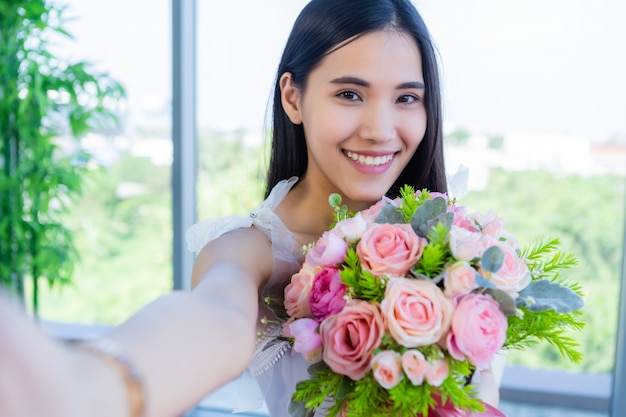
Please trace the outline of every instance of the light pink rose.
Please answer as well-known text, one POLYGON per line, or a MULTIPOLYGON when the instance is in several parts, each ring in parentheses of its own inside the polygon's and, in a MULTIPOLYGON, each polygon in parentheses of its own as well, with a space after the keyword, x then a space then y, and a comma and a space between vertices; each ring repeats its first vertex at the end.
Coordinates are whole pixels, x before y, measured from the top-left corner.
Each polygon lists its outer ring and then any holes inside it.
POLYGON ((293 346, 294 351, 302 354, 307 361, 312 363, 320 361, 322 356, 322 341, 319 333, 318 332, 318 324, 315 320, 308 318, 294 320, 289 326, 289 330, 295 339, 293 346))
POLYGON ((286 286, 284 291, 285 299, 284 304, 289 316, 296 318, 311 317, 311 312, 309 302, 310 293, 313 281, 320 268, 313 268, 310 264, 304 263, 299 272, 293 275, 290 283, 286 286))
POLYGON ((500 237, 500 240, 512 248, 517 252, 520 250, 520 245, 517 239, 513 234, 506 230, 503 230, 500 237))
POLYGON ((357 246, 357 252, 361 260, 363 269, 370 271, 375 275, 401 276, 406 274, 413 265, 418 261, 422 254, 424 246, 428 244, 427 240, 416 235, 412 228, 409 224, 372 224, 363 234, 357 246))
POLYGON ((385 295, 381 305, 386 326, 396 342, 405 347, 417 347, 437 343, 448 332, 453 312, 453 305, 445 296, 439 287, 430 281, 395 277, 388 280, 385 295))
POLYGON ((499 305, 494 299, 487 295, 479 294, 469 294, 455 298, 457 304, 452 320, 451 329, 446 340, 447 348, 451 356, 458 360, 467 359, 480 370, 488 367, 495 354, 501 349, 505 341, 508 322, 499 305))
POLYGON ((514 298, 517 298, 519 292, 527 286, 531 281, 531 275, 527 265, 518 255, 514 248, 504 242, 495 242, 494 245, 498 247, 503 251, 504 257, 503 263, 500 269, 494 273, 482 270, 480 267, 478 272, 484 277, 491 281, 499 289, 509 294, 514 298))
POLYGON ((403 353, 401 357, 402 361, 402 365, 404 372, 413 385, 417 386, 422 385, 430 365, 424 356, 423 353, 416 349, 409 349, 403 353))
POLYGON ((445 266, 443 274, 444 286, 444 294, 450 298, 455 295, 467 294, 478 287, 475 277, 477 272, 468 262, 460 261, 445 266))
POLYGON ((501 234, 504 222, 502 218, 497 217, 497 215, 492 211, 490 210, 486 213, 472 213, 466 217, 472 221, 476 224, 483 234, 488 235, 498 240, 501 234))
POLYGON ((399 383, 403 377, 402 368, 402 360, 400 354, 397 352, 389 350, 385 350, 375 355, 372 359, 371 363, 373 375, 377 382, 385 389, 391 389, 399 383))
POLYGON ((339 221, 335 226, 332 231, 332 232, 345 239, 349 244, 356 242, 361 236, 363 232, 367 229, 368 223, 363 217, 361 212, 357 212, 353 217, 339 221))
POLYGON ((454 219, 453 222, 453 226, 463 229, 469 232, 478 233, 480 233, 480 230, 476 227, 475 226, 473 222, 465 217, 455 213, 454 219))
POLYGON ((339 312, 345 306, 346 302, 344 297, 346 292, 346 287, 341 281, 339 273, 339 269, 335 266, 329 266, 323 268, 316 276, 313 282, 310 293, 309 303, 312 316, 317 322, 320 322, 330 315, 339 312))
POLYGON ((340 312, 325 319, 320 325, 320 332, 324 348, 323 353, 323 359, 334 372, 347 376, 354 380, 361 379, 371 368, 371 357, 373 350, 380 345, 384 331, 384 325, 379 305, 361 300, 350 300, 340 312))
POLYGON ((469 262, 478 257, 483 245, 480 239, 483 239, 483 235, 477 231, 472 231, 465 228, 453 225, 450 229, 449 234, 449 246, 452 254, 456 260, 469 262))
POLYGON ((347 252, 348 245, 341 237, 334 233, 327 231, 317 240, 314 246, 307 253, 304 261, 312 266, 318 266, 335 265, 341 263, 344 259, 347 252))
POLYGON ((449 366, 448 361, 444 358, 440 358, 429 362, 429 366, 426 373, 425 378, 428 383, 432 386, 439 387, 445 380, 449 374, 449 366))

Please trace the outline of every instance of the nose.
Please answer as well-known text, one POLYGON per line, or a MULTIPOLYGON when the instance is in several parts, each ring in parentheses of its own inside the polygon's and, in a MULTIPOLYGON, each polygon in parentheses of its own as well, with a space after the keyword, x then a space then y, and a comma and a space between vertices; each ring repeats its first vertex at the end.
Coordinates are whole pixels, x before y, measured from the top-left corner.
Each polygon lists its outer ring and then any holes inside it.
POLYGON ((394 118, 394 114, 392 106, 382 102, 370 102, 365 106, 365 110, 362 115, 360 134, 363 139, 375 142, 386 142, 395 138, 396 134, 396 128, 394 118))

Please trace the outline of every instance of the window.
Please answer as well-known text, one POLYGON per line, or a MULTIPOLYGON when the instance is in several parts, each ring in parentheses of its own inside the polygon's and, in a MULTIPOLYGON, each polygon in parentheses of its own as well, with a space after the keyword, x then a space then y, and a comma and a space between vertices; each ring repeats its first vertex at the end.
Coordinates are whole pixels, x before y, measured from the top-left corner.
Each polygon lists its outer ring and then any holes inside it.
POLYGON ((171 201, 171 57, 170 3, 165 0, 125 2, 117 0, 107 2, 66 0, 67 29, 74 35, 75 40, 65 40, 56 45, 60 54, 72 61, 88 61, 99 71, 104 71, 123 84, 127 93, 126 111, 122 114, 120 131, 91 133, 82 139, 81 144, 91 153, 93 170, 84 179, 83 196, 74 205, 70 222, 80 259, 76 267, 72 285, 60 289, 44 290, 41 296, 41 314, 44 319, 89 324, 114 324, 120 322, 149 301, 171 289, 172 275, 171 244, 172 240, 171 201))

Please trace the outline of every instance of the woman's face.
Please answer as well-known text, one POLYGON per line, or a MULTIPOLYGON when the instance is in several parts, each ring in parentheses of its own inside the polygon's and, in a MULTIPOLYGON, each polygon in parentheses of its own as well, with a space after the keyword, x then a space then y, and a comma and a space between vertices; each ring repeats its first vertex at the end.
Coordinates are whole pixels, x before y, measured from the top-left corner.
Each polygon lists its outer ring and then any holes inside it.
POLYGON ((370 203, 379 199, 388 191, 409 161, 423 138, 426 128, 426 112, 423 102, 425 90, 419 50, 413 38, 402 32, 386 30, 371 33, 355 39, 327 55, 310 74, 303 93, 295 92, 294 106, 288 114, 294 123, 303 123, 308 152, 308 166, 303 181, 323 187, 320 191, 325 193, 338 192, 351 201, 345 203, 370 203))

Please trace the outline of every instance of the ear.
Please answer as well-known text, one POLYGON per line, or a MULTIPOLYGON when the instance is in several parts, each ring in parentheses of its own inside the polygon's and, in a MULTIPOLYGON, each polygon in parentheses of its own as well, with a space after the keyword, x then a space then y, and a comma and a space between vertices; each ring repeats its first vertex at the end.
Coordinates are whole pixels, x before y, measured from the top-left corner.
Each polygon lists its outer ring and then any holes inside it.
POLYGON ((300 89, 293 84, 293 77, 291 73, 285 72, 280 78, 279 84, 281 91, 281 99, 282 107, 293 124, 302 124, 302 118, 300 114, 301 108, 300 104, 301 96, 300 89))

